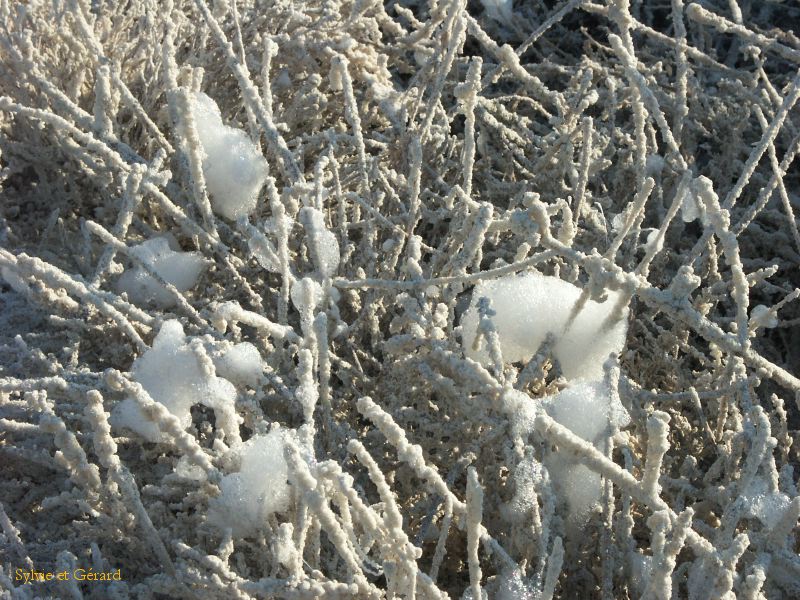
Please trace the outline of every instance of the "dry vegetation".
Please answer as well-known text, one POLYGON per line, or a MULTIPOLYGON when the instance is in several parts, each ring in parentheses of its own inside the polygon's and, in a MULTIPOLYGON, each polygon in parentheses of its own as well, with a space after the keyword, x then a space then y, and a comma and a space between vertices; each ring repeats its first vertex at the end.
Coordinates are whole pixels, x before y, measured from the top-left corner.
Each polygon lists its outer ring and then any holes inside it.
POLYGON ((129 0, 0 1, 0 598, 477 598, 783 598, 800 597, 796 436, 800 427, 800 237, 797 226, 800 70, 799 8, 789 0, 536 1, 414 0, 129 0), (465 357, 460 324, 476 283, 534 270, 581 286, 581 302, 612 293, 628 326, 626 348, 604 368, 605 385, 631 416, 592 445, 540 408, 569 385, 547 339, 528 361, 503 362, 491 305, 482 302, 480 330, 492 357, 485 366, 465 357), (256 346, 262 362, 255 380, 237 384, 233 404, 193 402, 188 428, 135 377, 133 366, 168 320, 179 321, 206 377, 212 377, 220 350, 245 341, 256 346), (224 479, 237 469, 230 449, 280 425, 292 500, 242 536, 207 518, 224 479), (216 211, 191 98, 202 90, 219 105, 224 122, 245 132, 270 169, 253 212, 233 222, 216 211), (602 499, 592 513, 575 521, 547 468, 554 455, 602 475, 602 499), (197 252, 206 262, 198 281, 182 291, 134 248, 167 233, 174 252, 197 252), (121 582, 19 583, 15 570, 57 571, 91 567, 97 572, 121 569, 121 582), (108 415, 127 398, 162 433, 157 443, 108 423, 108 415), (120 276, 135 269, 163 292, 165 303, 139 301, 120 291, 120 276), (340 252, 332 268, 332 235, 340 252))

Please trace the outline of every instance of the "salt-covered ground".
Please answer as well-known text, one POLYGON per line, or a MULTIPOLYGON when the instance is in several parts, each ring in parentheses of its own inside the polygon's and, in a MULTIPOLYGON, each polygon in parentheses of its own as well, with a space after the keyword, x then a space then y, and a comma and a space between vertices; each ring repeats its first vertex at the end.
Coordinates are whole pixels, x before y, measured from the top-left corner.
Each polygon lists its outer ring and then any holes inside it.
POLYGON ((0 1, 0 598, 435 598, 548 600, 552 598, 777 599, 800 597, 798 450, 800 395, 798 177, 800 70, 799 8, 789 1, 483 0, 277 2, 270 0, 0 1))

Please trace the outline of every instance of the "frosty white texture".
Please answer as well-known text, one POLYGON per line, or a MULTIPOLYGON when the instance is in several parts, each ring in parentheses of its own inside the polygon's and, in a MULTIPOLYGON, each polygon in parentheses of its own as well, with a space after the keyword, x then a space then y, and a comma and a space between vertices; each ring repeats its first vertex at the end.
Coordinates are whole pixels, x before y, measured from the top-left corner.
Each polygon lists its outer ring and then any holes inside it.
POLYGON ((258 435, 232 449, 234 459, 239 458, 241 466, 238 472, 227 475, 220 482, 221 495, 209 502, 208 521, 221 528, 231 527, 234 536, 243 537, 255 534, 266 522, 267 517, 272 513, 285 511, 288 507, 290 498, 290 488, 288 482, 288 467, 284 457, 284 432, 277 430, 265 435, 258 435))
POLYGON ((579 380, 552 396, 540 399, 547 413, 555 420, 586 441, 596 444, 609 433, 609 426, 625 427, 630 421, 629 415, 618 399, 604 382, 579 380))
POLYGON ((650 230, 650 231, 647 237, 645 245, 645 250, 648 252, 652 252, 654 253, 659 252, 663 249, 664 243, 664 236, 659 236, 659 230, 654 228, 650 230))
MULTIPOLYGON (((199 403, 223 411, 229 410, 235 402, 236 390, 231 382, 203 370, 196 355, 186 342, 184 331, 179 321, 170 319, 163 324, 150 349, 134 361, 131 371, 134 380, 140 383, 153 400, 161 403, 177 418, 183 427, 188 427, 191 423, 190 407, 199 403)), ((111 423, 115 428, 125 428, 135 432, 152 442, 164 441, 163 435, 156 424, 145 416, 136 400, 129 398, 117 405, 112 412, 111 423)))
MULTIPOLYGON (((584 440, 603 450, 603 441, 615 427, 620 428, 629 424, 630 417, 627 411, 605 381, 576 380, 556 394, 533 400, 523 392, 511 389, 505 392, 503 406, 510 418, 514 434, 526 438, 533 430, 533 424, 537 413, 543 410, 556 421, 584 440)), ((553 484, 561 496, 566 499, 570 524, 579 524, 585 521, 591 511, 600 499, 601 491, 601 480, 599 474, 574 461, 572 457, 556 452, 547 455, 544 462, 553 484)), ((541 477, 536 469, 526 463, 520 463, 526 465, 526 474, 515 474, 515 484, 518 494, 524 497, 532 490, 534 481, 541 477)), ((508 508, 512 521, 525 513, 525 505, 515 496, 508 508)))
MULTIPOLYGON (((494 314, 491 318, 499 337, 503 359, 508 362, 529 360, 549 333, 554 336, 553 356, 559 361, 563 374, 571 384, 557 394, 536 400, 517 390, 508 390, 504 396, 504 407, 510 417, 514 434, 526 437, 532 430, 537 411, 544 410, 556 421, 599 449, 614 427, 623 427, 629 423, 630 417, 604 378, 603 364, 611 354, 617 355, 624 347, 627 328, 625 317, 614 323, 606 323, 617 299, 613 293, 602 304, 589 300, 569 324, 572 311, 581 294, 581 289, 558 278, 532 273, 519 276, 510 276, 476 285, 472 302, 462 321, 462 333, 467 356, 485 364, 490 363, 485 344, 477 349, 473 348, 479 320, 477 304, 481 297, 489 298, 494 314)), ((569 457, 558 452, 547 455, 544 462, 553 483, 567 502, 569 521, 573 524, 581 524, 600 499, 601 483, 600 475, 569 457)))
POLYGON ((267 162, 244 131, 228 126, 223 123, 220 111, 215 102, 206 94, 195 93, 193 111, 195 124, 204 154, 202 166, 207 188, 210 195, 212 209, 215 213, 232 220, 248 215, 255 209, 259 192, 266 180, 268 169, 267 162))
MULTIPOLYGON (((610 434, 613 426, 622 427, 630 423, 630 417, 615 395, 603 381, 584 381, 574 382, 568 387, 554 395, 540 399, 543 407, 552 418, 581 438, 595 445, 598 449, 602 451, 602 441, 610 434)), ((581 523, 601 498, 601 480, 599 474, 559 453, 552 453, 546 457, 545 464, 556 487, 567 500, 570 520, 574 523, 581 523)))
POLYGON ((25 295, 31 293, 31 288, 20 276, 8 267, 2 267, 0 270, 0 276, 17 293, 25 295))
POLYGON ((248 342, 243 342, 234 345, 223 354, 213 360, 217 373, 221 376, 237 385, 246 385, 252 387, 256 386, 261 376, 263 368, 263 361, 256 347, 248 342))
POLYGON ((481 0, 487 16, 501 23, 507 24, 511 22, 513 15, 513 0, 481 0))
POLYGON ((755 477, 743 495, 744 503, 748 516, 756 518, 768 529, 774 528, 789 507, 791 500, 787 494, 777 491, 771 491, 768 481, 762 477, 755 477))
POLYGON ((769 308, 763 305, 757 305, 751 309, 750 315, 750 319, 752 323, 765 328, 773 328, 777 326, 779 322, 775 314, 770 312, 769 308))
MULTIPOLYGON (((130 253, 147 265, 160 277, 174 286, 180 292, 185 292, 193 287, 206 264, 205 260, 200 253, 173 251, 169 245, 169 240, 165 237, 158 237, 146 241, 130 249, 130 253)), ((118 293, 126 292, 130 301, 143 304, 151 301, 160 308, 168 308, 175 305, 176 301, 174 296, 141 266, 137 265, 131 269, 126 270, 120 277, 117 283, 118 293)))
POLYGON ((496 584, 495 593, 490 596, 498 600, 536 600, 539 596, 535 587, 527 582, 519 569, 504 572, 496 577, 496 584))
POLYGON ((338 242, 335 235, 330 231, 326 227, 323 213, 316 208, 306 207, 301 210, 303 220, 307 225, 318 255, 319 269, 323 275, 329 277, 335 274, 339 264, 340 258, 340 251, 338 242))
POLYGON ((315 281, 308 276, 296 282, 293 286, 290 293, 292 302, 296 309, 301 313, 313 311, 322 301, 324 294, 321 286, 315 281))
POLYGON ((706 208, 709 204, 713 206, 717 202, 711 202, 713 197, 714 201, 718 200, 717 196, 713 188, 713 184, 710 179, 704 176, 693 179, 689 187, 689 191, 685 195, 681 204, 681 210, 682 220, 687 223, 699 219, 705 225, 709 224, 706 208))
POLYGON ((508 276, 478 284, 473 292, 472 301, 462 320, 462 335, 466 356, 485 365, 491 362, 485 342, 481 342, 477 349, 473 348, 479 321, 477 305, 480 297, 488 297, 495 314, 492 319, 500 340, 501 352, 505 362, 527 361, 534 355, 549 333, 557 338, 552 354, 559 362, 564 376, 568 379, 598 379, 603 377, 602 365, 610 354, 618 354, 624 347, 627 328, 625 316, 614 323, 605 323, 611 313, 618 296, 612 292, 602 304, 589 299, 568 327, 568 322, 574 306, 581 294, 581 289, 561 279, 536 273, 517 276, 508 276))

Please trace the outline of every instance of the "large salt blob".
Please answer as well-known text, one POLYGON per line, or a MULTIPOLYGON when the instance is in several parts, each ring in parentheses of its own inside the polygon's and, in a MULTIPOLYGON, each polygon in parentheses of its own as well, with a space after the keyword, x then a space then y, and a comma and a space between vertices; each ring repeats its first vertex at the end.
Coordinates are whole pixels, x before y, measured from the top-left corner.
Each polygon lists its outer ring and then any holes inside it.
POLYGON ((205 94, 199 92, 194 95, 193 113, 195 125, 204 155, 202 166, 213 212, 234 221, 248 215, 255 209, 259 192, 266 180, 268 173, 268 165, 262 154, 244 131, 225 125, 218 107, 214 101, 205 94))
MULTIPOLYGON (((166 282, 171 284, 180 292, 185 292, 194 287, 207 262, 200 253, 175 251, 171 249, 167 237, 155 237, 129 249, 130 254, 147 266, 166 282)), ((117 292, 125 292, 131 301, 142 304, 151 302, 160 308, 168 308, 176 305, 176 298, 139 264, 123 272, 117 283, 117 292)))
MULTIPOLYGON (((616 430, 630 424, 630 416, 608 381, 578 379, 557 393, 534 400, 522 391, 511 389, 504 391, 503 406, 510 419, 513 434, 526 438, 533 430, 536 416, 542 411, 583 440, 592 444, 599 450, 604 450, 604 440, 616 430)), ((600 500, 602 491, 600 475, 577 461, 570 455, 555 451, 546 455, 544 461, 556 490, 566 502, 570 524, 582 524, 600 500)))
POLYGON ((288 508, 291 496, 288 480, 288 467, 284 457, 285 433, 281 430, 275 430, 265 435, 257 435, 231 449, 233 460, 240 463, 239 471, 224 476, 220 482, 221 495, 209 502, 208 521, 222 529, 230 527, 234 536, 243 537, 256 534, 265 524, 268 516, 276 512, 282 512, 288 508))
MULTIPOLYGON (((236 389, 232 383, 204 369, 195 353, 189 345, 180 322, 176 320, 169 320, 163 324, 150 349, 134 361, 131 370, 132 378, 139 383, 153 400, 162 404, 175 416, 184 428, 191 424, 191 407, 195 404, 203 404, 214 409, 217 416, 218 425, 231 428, 239 426, 230 416, 233 412, 236 395, 236 389)), ((119 403, 112 411, 110 423, 117 429, 128 429, 153 442, 164 441, 164 436, 155 422, 148 419, 135 399, 129 398, 119 403)))
POLYGON ((513 275, 480 283, 474 288, 471 304, 462 319, 462 337, 466 356, 487 366, 492 362, 485 342, 481 341, 476 348, 474 343, 479 321, 477 303, 482 296, 488 298, 495 315, 491 317, 499 338, 503 360, 508 363, 529 360, 536 352, 549 333, 556 337, 552 355, 559 361, 564 377, 569 380, 579 378, 598 379, 603 377, 603 364, 610 354, 618 354, 624 347, 627 328, 627 308, 622 314, 622 318, 614 322, 607 322, 619 295, 611 292, 602 304, 588 299, 570 324, 570 316, 582 290, 578 287, 559 278, 535 273, 529 273, 517 276, 513 275))

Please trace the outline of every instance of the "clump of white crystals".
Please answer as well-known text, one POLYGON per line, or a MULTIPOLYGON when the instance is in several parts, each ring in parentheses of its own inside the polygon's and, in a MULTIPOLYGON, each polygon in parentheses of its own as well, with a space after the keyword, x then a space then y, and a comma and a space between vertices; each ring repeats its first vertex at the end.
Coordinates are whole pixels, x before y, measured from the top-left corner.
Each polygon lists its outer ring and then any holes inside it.
POLYGON ((265 435, 257 435, 231 449, 229 459, 240 465, 238 471, 224 476, 220 483, 221 495, 209 502, 208 521, 221 528, 231 528, 234 536, 243 537, 254 535, 264 527, 270 514, 287 510, 290 499, 290 487, 288 481, 288 467, 284 457, 285 433, 281 430, 275 430, 265 435))
POLYGON ((232 220, 248 215, 255 209, 259 192, 266 180, 268 169, 267 162, 244 131, 225 125, 218 106, 210 97, 203 93, 196 93, 194 97, 193 115, 198 135, 203 151, 203 172, 207 188, 211 198, 211 207, 215 213, 232 220))
POLYGON ((627 327, 625 318, 609 323, 616 301, 616 294, 610 291, 606 300, 600 303, 588 299, 573 317, 573 311, 581 295, 581 288, 555 277, 530 273, 518 276, 509 276, 480 283, 473 290, 472 301, 462 320, 462 337, 466 356, 485 365, 491 361, 485 342, 475 343, 479 320, 478 301, 483 297, 489 298, 493 312, 492 321, 499 337, 502 355, 505 362, 527 361, 534 355, 550 333, 556 338, 553 354, 560 364, 563 375, 568 379, 586 378, 593 379, 602 377, 602 365, 611 353, 618 354, 624 346, 627 327))
MULTIPOLYGON (((162 404, 176 417, 184 428, 191 424, 190 408, 197 403, 216 409, 220 416, 230 412, 236 399, 236 389, 231 382, 208 371, 208 365, 201 365, 196 352, 187 342, 183 328, 178 320, 170 320, 163 324, 150 349, 134 361, 131 370, 132 378, 142 386, 152 399, 162 404)), ((118 404, 112 412, 111 423, 118 429, 128 429, 153 442, 163 441, 164 437, 157 425, 146 417, 138 402, 132 398, 127 398, 118 404)))
POLYGON ((171 284, 180 292, 186 292, 195 286, 200 275, 207 262, 198 252, 182 252, 171 248, 169 239, 163 236, 150 239, 129 249, 129 253, 142 263, 124 271, 117 283, 117 288, 120 293, 125 292, 130 300, 138 304, 145 304, 151 302, 160 308, 169 308, 176 304, 176 297, 141 265, 146 265, 157 275, 167 283, 171 284))

